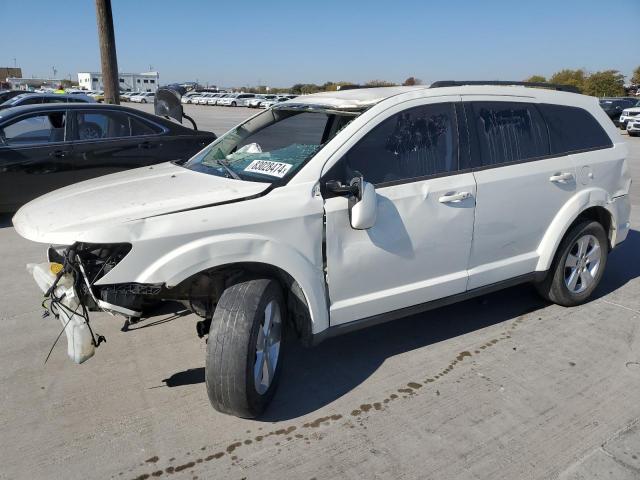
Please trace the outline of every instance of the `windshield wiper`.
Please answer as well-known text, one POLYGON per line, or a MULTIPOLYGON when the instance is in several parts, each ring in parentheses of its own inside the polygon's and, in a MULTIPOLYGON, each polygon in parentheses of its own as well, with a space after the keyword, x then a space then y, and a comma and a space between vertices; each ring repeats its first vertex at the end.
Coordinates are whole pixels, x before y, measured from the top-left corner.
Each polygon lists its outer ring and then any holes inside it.
POLYGON ((216 164, 222 166, 231 177, 237 180, 241 180, 241 177, 230 167, 228 162, 226 160, 218 159, 217 158, 216 163, 216 164))

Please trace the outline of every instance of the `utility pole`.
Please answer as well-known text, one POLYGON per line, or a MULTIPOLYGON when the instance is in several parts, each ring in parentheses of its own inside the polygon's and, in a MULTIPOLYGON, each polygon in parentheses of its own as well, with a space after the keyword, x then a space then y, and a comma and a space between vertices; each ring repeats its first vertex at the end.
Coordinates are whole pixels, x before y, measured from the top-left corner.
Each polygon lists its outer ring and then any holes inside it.
POLYGON ((101 66, 104 90, 104 103, 111 104, 119 104, 119 81, 114 31, 112 15, 111 0, 95 0, 98 31, 101 57, 101 66))

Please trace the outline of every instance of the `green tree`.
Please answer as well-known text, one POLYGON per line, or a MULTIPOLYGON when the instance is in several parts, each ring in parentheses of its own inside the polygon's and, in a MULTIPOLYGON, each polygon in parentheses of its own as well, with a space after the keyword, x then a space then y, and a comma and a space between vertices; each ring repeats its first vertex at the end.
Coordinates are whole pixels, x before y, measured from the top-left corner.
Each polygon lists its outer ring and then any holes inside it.
POLYGON ((381 87, 394 86, 397 84, 383 80, 375 79, 377 80, 372 80, 367 82, 365 85, 369 87, 381 87))
POLYGON ((545 77, 541 75, 533 75, 523 81, 527 82, 542 83, 546 83, 547 81, 546 77, 545 77))
POLYGON ((640 66, 634 70, 631 80, 631 83, 636 85, 640 85, 640 66))
POLYGON ((74 82, 68 79, 64 79, 60 82, 64 89, 65 88, 71 88, 76 87, 78 86, 77 82, 74 82))
POLYGON ((583 94, 599 97, 618 96, 622 96, 625 94, 624 83, 624 75, 616 70, 608 70, 604 71, 596 72, 588 76, 584 84, 583 94))
POLYGON ((581 92, 584 91, 584 88, 587 75, 585 74, 584 70, 580 69, 576 70, 565 69, 555 73, 549 80, 550 83, 566 85, 571 85, 577 87, 581 92))
POLYGON ((422 85, 422 81, 421 79, 410 76, 402 83, 403 86, 407 86, 422 85))

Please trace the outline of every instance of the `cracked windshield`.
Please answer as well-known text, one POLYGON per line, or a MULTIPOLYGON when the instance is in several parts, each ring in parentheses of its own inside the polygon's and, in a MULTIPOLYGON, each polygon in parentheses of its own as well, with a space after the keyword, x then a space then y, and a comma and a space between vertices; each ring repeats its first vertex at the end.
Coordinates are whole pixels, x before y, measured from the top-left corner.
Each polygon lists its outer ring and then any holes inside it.
POLYGON ((341 129, 353 118, 353 114, 345 115, 322 110, 314 112, 279 109, 272 109, 254 117, 227 133, 186 163, 184 167, 197 171, 231 178, 261 182, 271 182, 292 176, 308 160, 314 155, 341 129))

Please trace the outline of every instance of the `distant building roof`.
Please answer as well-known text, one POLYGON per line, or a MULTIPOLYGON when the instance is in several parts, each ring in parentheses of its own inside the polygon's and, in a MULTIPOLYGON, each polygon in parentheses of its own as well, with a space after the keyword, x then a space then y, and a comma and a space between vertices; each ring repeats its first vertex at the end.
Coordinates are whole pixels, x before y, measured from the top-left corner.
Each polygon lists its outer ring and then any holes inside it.
POLYGON ((17 67, 0 67, 0 80, 3 81, 7 78, 10 77, 22 77, 22 73, 21 68, 17 67))

